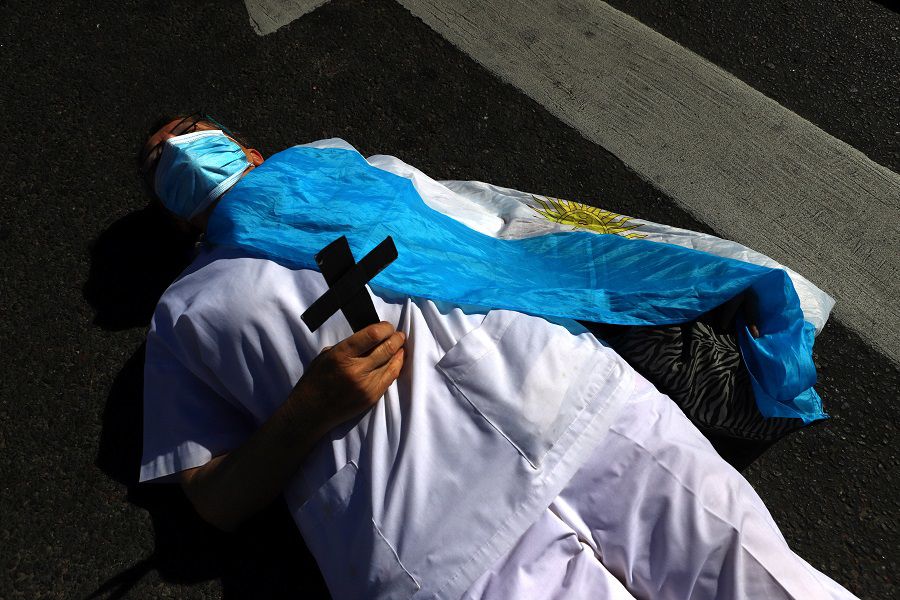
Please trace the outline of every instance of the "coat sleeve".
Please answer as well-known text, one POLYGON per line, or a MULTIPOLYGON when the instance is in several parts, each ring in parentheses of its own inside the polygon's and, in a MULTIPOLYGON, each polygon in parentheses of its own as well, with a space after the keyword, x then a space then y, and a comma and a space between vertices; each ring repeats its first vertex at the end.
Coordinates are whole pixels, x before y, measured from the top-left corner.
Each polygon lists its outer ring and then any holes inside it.
POLYGON ((144 372, 143 447, 139 481, 164 479, 180 471, 203 465, 216 456, 232 450, 245 441, 252 431, 252 419, 226 398, 221 390, 216 390, 203 374, 188 366, 192 361, 185 361, 166 339, 166 334, 152 327, 148 337, 144 372))

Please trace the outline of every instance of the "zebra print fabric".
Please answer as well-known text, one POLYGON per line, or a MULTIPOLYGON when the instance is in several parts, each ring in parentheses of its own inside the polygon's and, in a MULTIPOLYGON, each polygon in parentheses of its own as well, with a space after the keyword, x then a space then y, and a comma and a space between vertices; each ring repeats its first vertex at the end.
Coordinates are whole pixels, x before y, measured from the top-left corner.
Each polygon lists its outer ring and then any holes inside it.
POLYGON ((738 346, 735 332, 715 326, 711 317, 705 315, 699 320, 684 324, 660 327, 597 328, 596 324, 585 324, 603 338, 637 371, 673 400, 696 426, 704 433, 746 440, 774 441, 802 427, 800 419, 766 418, 758 410, 747 371, 738 346))

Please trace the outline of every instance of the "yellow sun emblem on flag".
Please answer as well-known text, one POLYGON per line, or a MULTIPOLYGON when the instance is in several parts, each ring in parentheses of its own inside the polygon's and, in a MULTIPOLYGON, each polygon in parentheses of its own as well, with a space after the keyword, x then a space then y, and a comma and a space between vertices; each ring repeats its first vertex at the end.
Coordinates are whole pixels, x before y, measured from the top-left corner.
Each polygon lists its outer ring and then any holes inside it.
POLYGON ((586 229, 603 234, 613 234, 632 239, 646 238, 648 236, 641 234, 628 232, 641 226, 641 224, 628 224, 631 218, 620 214, 576 202, 549 197, 542 197, 532 196, 542 207, 533 209, 549 220, 558 223, 571 225, 577 228, 586 229))

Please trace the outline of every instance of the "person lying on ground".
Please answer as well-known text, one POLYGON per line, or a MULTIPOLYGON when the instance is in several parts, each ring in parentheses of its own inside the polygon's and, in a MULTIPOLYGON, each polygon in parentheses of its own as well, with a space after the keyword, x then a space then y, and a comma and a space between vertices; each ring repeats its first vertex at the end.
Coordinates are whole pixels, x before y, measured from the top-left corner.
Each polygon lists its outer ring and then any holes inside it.
MULTIPOLYGON (((544 317, 492 306, 479 302, 454 302, 401 292, 373 281, 366 289, 382 321, 354 332, 339 313, 311 332, 300 316, 330 288, 321 273, 288 257, 266 256, 266 244, 216 244, 223 229, 263 239, 270 219, 282 223, 318 217, 313 191, 296 192, 322 172, 353 179, 355 188, 343 187, 332 208, 350 193, 354 202, 376 202, 380 188, 406 193, 399 179, 426 187, 437 184, 405 165, 388 172, 386 158, 361 161, 344 142, 329 140, 266 160, 205 115, 170 120, 146 141, 142 168, 160 202, 178 218, 208 234, 195 260, 159 300, 147 339, 141 481, 177 479, 202 518, 227 531, 282 495, 334 598, 850 598, 854 596, 791 551, 758 495, 741 475, 722 460, 680 409, 610 348, 570 317, 544 317), (249 210, 262 219, 246 229, 233 210, 249 210), (256 214, 259 197, 275 204, 256 214)), ((316 221, 307 227, 331 239, 341 234, 331 223, 316 221)), ((416 231, 394 232, 403 258, 416 231)), ((304 250, 294 239, 284 245, 291 253, 304 250)), ((760 341, 774 334, 760 321, 760 341)), ((407 269, 399 260, 383 273, 407 269)))

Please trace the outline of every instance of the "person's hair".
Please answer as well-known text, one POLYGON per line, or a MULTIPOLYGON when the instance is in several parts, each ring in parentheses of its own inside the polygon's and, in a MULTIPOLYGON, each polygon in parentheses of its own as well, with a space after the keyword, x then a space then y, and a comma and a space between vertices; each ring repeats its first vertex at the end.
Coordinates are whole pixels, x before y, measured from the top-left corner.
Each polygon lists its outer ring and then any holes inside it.
POLYGON ((144 136, 142 138, 136 154, 136 160, 139 170, 142 166, 142 161, 144 152, 144 148, 148 139, 154 134, 170 122, 184 118, 192 112, 180 112, 164 115, 154 120, 150 125, 144 136))

